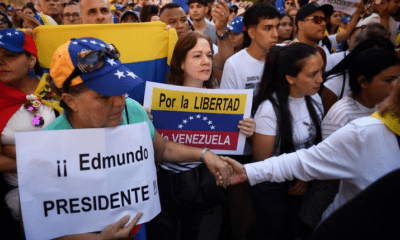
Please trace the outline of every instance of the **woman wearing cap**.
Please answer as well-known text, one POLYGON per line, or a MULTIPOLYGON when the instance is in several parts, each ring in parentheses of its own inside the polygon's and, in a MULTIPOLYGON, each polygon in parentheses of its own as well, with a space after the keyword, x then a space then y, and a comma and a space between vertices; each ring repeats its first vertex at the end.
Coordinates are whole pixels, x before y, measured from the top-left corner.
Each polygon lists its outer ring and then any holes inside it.
POLYGON ((139 19, 135 12, 132 10, 126 10, 121 16, 120 22, 123 23, 138 23, 139 21, 139 19))
POLYGON ((245 29, 243 22, 243 17, 235 17, 230 23, 228 27, 227 28, 229 31, 229 38, 231 42, 234 49, 235 54, 236 53, 243 49, 248 47, 251 43, 251 39, 248 35, 247 31, 245 29))
POLYGON ((51 122, 56 118, 56 114, 63 111, 58 104, 57 98, 50 91, 49 85, 44 76, 39 80, 36 75, 38 69, 37 52, 33 39, 21 31, 9 28, 0 31, 0 110, 1 114, 0 121, 1 147, 0 145, 0 169, 11 191, 6 196, 6 202, 9 207, 14 218, 19 220, 20 216, 19 203, 18 186, 16 170, 15 133, 23 131, 38 131, 42 130, 51 122))
MULTIPOLYGON (((58 48, 51 63, 50 74, 55 89, 61 97, 60 105, 64 108, 65 113, 50 124, 46 129, 53 130, 112 127, 143 122, 148 122, 153 143, 156 161, 181 162, 187 162, 204 161, 212 173, 217 177, 217 171, 222 174, 217 181, 225 186, 224 182, 229 174, 229 166, 220 160, 218 156, 209 151, 183 145, 165 140, 157 132, 148 117, 147 113, 139 103, 126 97, 125 93, 136 87, 142 80, 122 64, 119 59, 120 55, 117 49, 111 44, 106 44, 97 38, 81 38, 72 40, 58 48)), ((107 235, 112 239, 118 239, 122 236, 128 237, 134 225, 139 216, 127 227, 123 227, 129 218, 125 218, 114 224, 110 225, 99 234, 95 233, 84 235, 94 239, 107 235)), ((68 236, 72 239, 82 239, 82 235, 68 236)))

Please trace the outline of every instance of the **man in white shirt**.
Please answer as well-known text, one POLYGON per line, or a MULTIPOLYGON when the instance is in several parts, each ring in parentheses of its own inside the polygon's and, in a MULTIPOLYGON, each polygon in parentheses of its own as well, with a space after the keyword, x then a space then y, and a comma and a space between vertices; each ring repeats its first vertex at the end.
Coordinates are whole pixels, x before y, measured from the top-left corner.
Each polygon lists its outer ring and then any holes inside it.
POLYGON ((275 7, 268 3, 263 2, 255 4, 246 10, 243 19, 244 25, 252 41, 249 47, 240 51, 228 59, 225 64, 221 82, 221 89, 253 89, 254 95, 256 94, 257 87, 261 80, 263 70, 268 50, 276 44, 278 36, 277 30, 279 23, 279 13, 275 7))

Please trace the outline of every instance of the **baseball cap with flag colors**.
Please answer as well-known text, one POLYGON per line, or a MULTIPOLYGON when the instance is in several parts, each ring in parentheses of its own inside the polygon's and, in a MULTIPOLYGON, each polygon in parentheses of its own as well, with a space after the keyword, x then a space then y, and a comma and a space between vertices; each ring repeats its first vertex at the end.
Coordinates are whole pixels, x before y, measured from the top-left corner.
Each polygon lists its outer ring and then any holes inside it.
POLYGON ((72 73, 79 69, 81 73, 71 81, 71 86, 81 84, 102 95, 107 96, 117 96, 128 92, 133 89, 139 84, 144 81, 123 65, 119 59, 119 51, 117 56, 109 51, 117 51, 113 45, 107 44, 99 39, 95 38, 80 38, 78 39, 73 39, 58 48, 53 56, 50 68, 50 75, 54 81, 58 88, 62 88, 65 81, 70 77, 72 73), (93 69, 88 71, 84 69, 93 69))
POLYGON ((30 36, 25 33, 21 31, 16 29, 7 28, 0 31, 0 47, 3 48, 8 51, 16 53, 21 53, 25 51, 32 54, 36 57, 37 57, 37 51, 36 46, 34 41, 30 36))

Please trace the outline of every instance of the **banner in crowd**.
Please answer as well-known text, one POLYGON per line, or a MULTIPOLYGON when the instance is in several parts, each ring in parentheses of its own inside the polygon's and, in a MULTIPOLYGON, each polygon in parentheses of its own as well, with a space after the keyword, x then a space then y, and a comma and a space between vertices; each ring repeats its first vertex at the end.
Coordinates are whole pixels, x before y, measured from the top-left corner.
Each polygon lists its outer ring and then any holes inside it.
MULTIPOLYGON (((177 39, 176 29, 171 28, 167 31, 165 30, 166 24, 158 21, 157 22, 134 24, 108 24, 45 26, 40 26, 34 29, 34 37, 38 52, 38 58, 41 66, 48 70, 50 67, 52 58, 54 53, 58 47, 67 42, 72 38, 89 37, 99 38, 105 42, 114 44, 121 53, 121 62, 133 72, 145 81, 158 82, 165 82, 166 76, 169 70, 168 62, 169 64, 177 39)), ((129 96, 140 102, 143 102, 145 82, 129 93, 129 96)))
POLYGON ((16 141, 18 180, 22 215, 27 239, 50 239, 66 235, 101 231, 107 226, 116 222, 126 215, 130 215, 130 222, 140 212, 144 212, 138 223, 148 222, 160 212, 160 204, 158 192, 156 170, 154 159, 154 152, 148 122, 121 126, 114 128, 62 130, 16 133, 16 141))
POLYGON ((335 11, 339 11, 344 12, 350 15, 353 15, 356 10, 357 9, 356 4, 360 2, 360 0, 318 0, 318 2, 317 3, 321 5, 328 4, 332 5, 333 6, 335 11))
POLYGON ((245 135, 240 133, 238 127, 239 121, 250 116, 253 94, 253 90, 202 89, 163 84, 155 83, 148 83, 146 87, 144 106, 149 108, 153 117, 153 124, 157 130, 165 139, 191 146, 199 147, 201 148, 206 147, 211 149, 218 154, 243 154, 244 146, 246 139, 245 135))

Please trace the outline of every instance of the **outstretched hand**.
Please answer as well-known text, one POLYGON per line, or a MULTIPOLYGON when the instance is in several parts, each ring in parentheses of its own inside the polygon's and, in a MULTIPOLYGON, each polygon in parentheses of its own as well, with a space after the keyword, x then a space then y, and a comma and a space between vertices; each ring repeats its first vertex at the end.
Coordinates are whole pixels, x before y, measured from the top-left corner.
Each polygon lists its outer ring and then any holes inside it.
POLYGON ((211 13, 213 20, 215 20, 215 28, 217 32, 219 32, 220 36, 226 30, 229 18, 229 15, 230 13, 228 4, 224 1, 219 2, 221 3, 214 2, 215 9, 214 7, 211 13))
POLYGON ((214 153, 210 151, 207 151, 204 155, 204 162, 207 166, 210 171, 215 177, 217 182, 215 183, 219 186, 221 186, 225 188, 229 185, 229 181, 232 170, 231 166, 226 162, 221 160, 219 156, 214 153))
POLYGON ((113 224, 107 226, 100 234, 100 239, 103 240, 132 239, 131 233, 133 229, 136 225, 138 221, 143 214, 144 213, 138 213, 132 221, 132 222, 125 226, 125 224, 129 222, 130 216, 128 215, 124 217, 117 222, 113 224))
POLYGON ((230 175, 230 179, 229 183, 232 185, 238 184, 244 182, 248 180, 247 174, 245 169, 243 165, 235 160, 228 157, 221 157, 223 156, 219 157, 224 161, 230 165, 233 171, 230 175))

